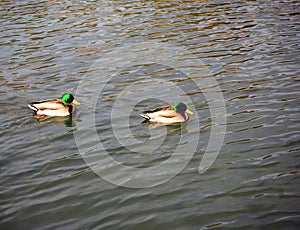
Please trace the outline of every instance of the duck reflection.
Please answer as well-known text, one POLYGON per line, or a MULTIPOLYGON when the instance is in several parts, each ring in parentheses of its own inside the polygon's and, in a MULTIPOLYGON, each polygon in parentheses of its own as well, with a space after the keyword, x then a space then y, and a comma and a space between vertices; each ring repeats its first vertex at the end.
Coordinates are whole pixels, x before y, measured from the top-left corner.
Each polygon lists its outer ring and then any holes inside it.
POLYGON ((72 116, 60 117, 52 117, 46 116, 42 118, 36 118, 38 122, 42 124, 47 123, 53 123, 57 124, 64 123, 65 127, 75 127, 76 125, 72 118, 72 116))

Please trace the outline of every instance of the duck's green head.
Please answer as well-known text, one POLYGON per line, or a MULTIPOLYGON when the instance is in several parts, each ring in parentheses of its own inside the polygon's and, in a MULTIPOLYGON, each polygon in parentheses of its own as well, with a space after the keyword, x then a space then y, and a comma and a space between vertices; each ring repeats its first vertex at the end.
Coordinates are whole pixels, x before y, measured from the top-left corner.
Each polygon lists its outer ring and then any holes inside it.
POLYGON ((73 103, 79 105, 80 103, 73 98, 75 97, 71 94, 67 93, 63 95, 61 99, 63 104, 67 105, 73 103))
POLYGON ((193 112, 186 108, 188 107, 183 103, 176 103, 173 107, 175 111, 181 114, 184 114, 186 112, 190 114, 193 114, 193 112))

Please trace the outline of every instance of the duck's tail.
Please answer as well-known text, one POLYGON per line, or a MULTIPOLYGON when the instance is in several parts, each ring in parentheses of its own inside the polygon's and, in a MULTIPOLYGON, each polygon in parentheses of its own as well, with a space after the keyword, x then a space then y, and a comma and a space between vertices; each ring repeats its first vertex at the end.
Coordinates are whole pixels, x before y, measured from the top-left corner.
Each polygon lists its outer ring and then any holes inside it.
POLYGON ((143 113, 141 114, 140 115, 140 116, 148 120, 152 119, 151 118, 147 113, 143 113))
POLYGON ((39 109, 35 107, 33 103, 29 104, 28 103, 28 107, 34 111, 37 112, 38 110, 39 109))

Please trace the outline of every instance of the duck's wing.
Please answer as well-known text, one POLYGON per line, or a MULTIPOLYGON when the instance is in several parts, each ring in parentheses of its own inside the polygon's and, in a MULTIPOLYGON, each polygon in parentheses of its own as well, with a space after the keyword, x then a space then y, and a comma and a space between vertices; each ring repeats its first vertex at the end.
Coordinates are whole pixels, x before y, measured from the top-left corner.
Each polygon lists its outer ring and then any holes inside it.
POLYGON ((29 108, 33 109, 34 111, 41 110, 49 109, 50 110, 57 110, 61 109, 66 108, 66 106, 62 104, 61 100, 57 99, 53 99, 55 100, 48 100, 36 102, 31 102, 33 103, 28 104, 29 108))
POLYGON ((172 106, 161 106, 163 107, 156 108, 152 110, 144 111, 143 114, 149 114, 158 112, 163 111, 173 111, 171 110, 175 111, 174 110, 172 106))
POLYGON ((158 112, 162 110, 162 107, 161 107, 154 109, 145 111, 141 114, 139 115, 148 120, 150 120, 153 114, 158 112))
POLYGON ((179 120, 178 119, 180 116, 173 108, 172 106, 165 106, 152 110, 146 111, 140 115, 147 120, 153 121, 168 122, 168 121, 173 122, 173 119, 179 120))

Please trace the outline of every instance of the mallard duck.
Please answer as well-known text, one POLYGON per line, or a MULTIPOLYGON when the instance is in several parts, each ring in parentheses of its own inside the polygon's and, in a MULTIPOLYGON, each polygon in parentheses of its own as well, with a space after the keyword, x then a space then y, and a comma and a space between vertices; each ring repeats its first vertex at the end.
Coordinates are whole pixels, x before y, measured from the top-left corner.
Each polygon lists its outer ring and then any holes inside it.
POLYGON ((149 121, 154 122, 156 122, 168 124, 172 123, 183 122, 189 119, 188 114, 186 113, 193 114, 193 112, 186 108, 188 107, 183 103, 177 103, 173 106, 169 105, 168 106, 164 106, 150 111, 146 111, 141 114, 141 116, 149 121))
POLYGON ((79 105, 81 104, 73 98, 75 97, 71 94, 67 93, 63 95, 61 99, 44 100, 44 101, 37 102, 33 102, 29 104, 28 105, 29 108, 33 110, 36 114, 36 118, 42 118, 46 116, 58 116, 62 117, 63 116, 67 116, 71 114, 75 111, 75 105, 73 105, 73 103, 79 105))

